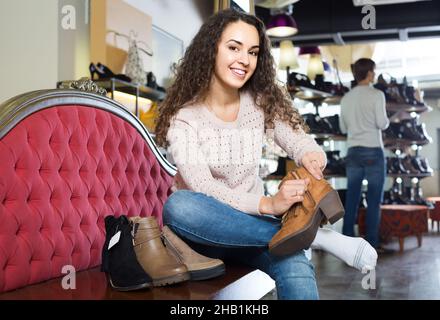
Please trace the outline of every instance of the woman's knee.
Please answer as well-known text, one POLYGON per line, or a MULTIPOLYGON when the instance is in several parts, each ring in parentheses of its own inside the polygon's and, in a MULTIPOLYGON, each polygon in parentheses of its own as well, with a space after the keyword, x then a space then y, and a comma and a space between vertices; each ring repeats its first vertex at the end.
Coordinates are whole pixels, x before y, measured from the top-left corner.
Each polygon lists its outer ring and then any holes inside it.
POLYGON ((164 204, 163 211, 163 220, 165 224, 169 224, 173 222, 180 222, 187 221, 193 219, 197 219, 198 212, 200 212, 200 208, 203 204, 203 194, 198 193, 188 190, 179 190, 172 193, 168 198, 164 204))

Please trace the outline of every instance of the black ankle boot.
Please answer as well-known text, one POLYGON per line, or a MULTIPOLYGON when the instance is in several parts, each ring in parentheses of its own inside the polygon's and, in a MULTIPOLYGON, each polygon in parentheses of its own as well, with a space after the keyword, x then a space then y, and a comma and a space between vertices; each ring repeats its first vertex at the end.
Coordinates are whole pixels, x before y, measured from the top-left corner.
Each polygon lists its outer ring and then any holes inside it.
POLYGON ((106 239, 102 251, 102 260, 101 271, 108 273, 111 286, 118 291, 129 291, 152 287, 152 279, 143 269, 138 261, 133 247, 132 226, 126 216, 121 216, 117 218, 110 216, 105 217, 106 239), (110 249, 108 248, 112 238, 116 240, 119 232, 119 241, 113 243, 110 249))

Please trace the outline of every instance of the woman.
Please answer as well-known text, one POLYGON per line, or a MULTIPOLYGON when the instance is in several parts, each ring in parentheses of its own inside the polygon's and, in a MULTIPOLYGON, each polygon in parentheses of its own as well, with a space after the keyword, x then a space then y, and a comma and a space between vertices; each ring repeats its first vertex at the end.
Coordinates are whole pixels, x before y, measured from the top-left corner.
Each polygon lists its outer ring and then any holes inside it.
MULTIPOLYGON (((168 89, 166 98, 161 107, 156 129, 156 137, 158 144, 169 147, 169 154, 179 170, 175 180, 175 191, 168 199, 164 206, 163 217, 165 223, 181 237, 208 255, 224 258, 232 258, 260 269, 267 273, 275 280, 279 299, 319 299, 313 266, 302 251, 289 256, 275 257, 269 254, 267 246, 272 237, 280 229, 280 216, 295 203, 302 201, 309 180, 293 180, 283 184, 276 195, 272 197, 263 196, 263 186, 258 174, 264 134, 271 136, 298 164, 303 166, 318 179, 322 179, 322 171, 326 164, 325 154, 312 137, 304 132, 302 119, 297 110, 293 108, 290 100, 276 84, 274 62, 270 52, 270 44, 265 32, 263 23, 255 17, 230 10, 224 10, 211 17, 201 28, 188 48, 178 69, 174 84, 168 89)), ((356 249, 349 259, 355 257, 356 249)), ((328 239, 325 232, 321 237, 328 239)))

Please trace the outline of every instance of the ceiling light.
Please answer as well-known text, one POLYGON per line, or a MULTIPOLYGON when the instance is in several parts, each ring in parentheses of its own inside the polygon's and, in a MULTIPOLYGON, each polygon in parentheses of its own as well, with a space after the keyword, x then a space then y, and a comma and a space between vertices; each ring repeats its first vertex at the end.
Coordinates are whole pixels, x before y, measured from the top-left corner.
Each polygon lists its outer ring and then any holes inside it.
POLYGON ((279 13, 271 17, 267 25, 267 35, 274 37, 287 37, 295 35, 298 31, 297 25, 295 20, 291 16, 286 13, 279 13))

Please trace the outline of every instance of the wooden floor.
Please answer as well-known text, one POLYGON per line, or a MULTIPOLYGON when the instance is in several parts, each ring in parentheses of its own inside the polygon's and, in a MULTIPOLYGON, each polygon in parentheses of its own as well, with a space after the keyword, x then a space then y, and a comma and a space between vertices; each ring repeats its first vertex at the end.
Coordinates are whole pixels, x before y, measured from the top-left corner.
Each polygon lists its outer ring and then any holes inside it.
MULTIPOLYGON (((384 254, 379 256, 376 272, 376 290, 366 290, 362 288, 362 279, 367 275, 360 272, 327 253, 315 250, 312 257, 315 268, 320 296, 321 300, 399 300, 440 299, 440 232, 431 230, 423 236, 423 242, 421 247, 417 247, 417 237, 409 237, 405 239, 405 248, 403 253, 399 254, 399 244, 397 239, 384 246, 395 251, 390 254, 384 254)), ((263 298, 269 300, 276 299, 276 293, 272 292, 263 298)))

